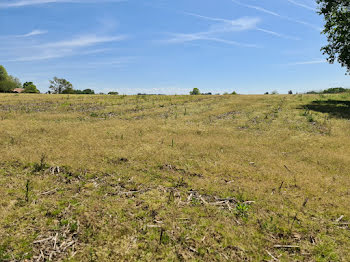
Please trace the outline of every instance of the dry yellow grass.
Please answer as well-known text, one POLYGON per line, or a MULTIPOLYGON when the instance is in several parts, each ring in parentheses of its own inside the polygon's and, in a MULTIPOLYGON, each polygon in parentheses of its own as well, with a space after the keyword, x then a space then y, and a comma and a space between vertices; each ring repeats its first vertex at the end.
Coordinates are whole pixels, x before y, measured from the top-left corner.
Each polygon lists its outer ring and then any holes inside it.
POLYGON ((156 260, 179 261, 266 261, 270 260, 289 261, 346 261, 350 258, 349 232, 350 174, 350 95, 233 96, 141 96, 25 95, 2 94, 0 100, 0 261, 44 260, 61 261, 152 261, 156 260))

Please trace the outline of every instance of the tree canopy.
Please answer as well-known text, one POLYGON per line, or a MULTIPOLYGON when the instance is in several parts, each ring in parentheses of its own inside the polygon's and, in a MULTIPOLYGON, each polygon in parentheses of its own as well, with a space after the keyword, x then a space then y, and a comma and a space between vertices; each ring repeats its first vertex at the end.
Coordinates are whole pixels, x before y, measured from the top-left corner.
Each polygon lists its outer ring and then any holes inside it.
POLYGON ((9 75, 4 67, 5 66, 0 65, 0 92, 7 92, 5 93, 11 92, 16 88, 21 87, 21 83, 20 83, 19 79, 9 75))
POLYGON ((23 85, 24 93, 40 93, 36 86, 32 83, 34 82, 25 82, 23 85))
POLYGON ((328 55, 327 62, 333 63, 337 60, 344 68, 345 66, 350 74, 350 0, 317 0, 317 3, 320 5, 319 14, 324 16, 325 22, 325 26, 323 32, 327 37, 328 41, 328 45, 324 46, 321 50, 324 54, 328 55))
POLYGON ((8 80, 8 74, 5 68, 1 65, 0 66, 0 81, 3 81, 8 80))
POLYGON ((53 80, 50 80, 50 84, 52 84, 48 87, 52 90, 52 93, 57 94, 62 94, 67 93, 69 94, 72 90, 73 92, 73 86, 70 82, 65 79, 62 78, 62 79, 55 77, 54 76, 53 80))
POLYGON ((192 89, 194 90, 190 91, 190 95, 199 95, 200 94, 200 90, 198 88, 194 88, 192 89))

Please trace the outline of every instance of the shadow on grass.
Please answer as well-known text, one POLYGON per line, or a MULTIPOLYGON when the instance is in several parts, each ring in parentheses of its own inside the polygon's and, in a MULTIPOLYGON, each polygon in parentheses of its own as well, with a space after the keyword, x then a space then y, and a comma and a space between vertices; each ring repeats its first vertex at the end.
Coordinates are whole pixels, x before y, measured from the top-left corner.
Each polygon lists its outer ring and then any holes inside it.
POLYGON ((304 108, 311 111, 315 111, 325 113, 329 113, 330 117, 350 119, 350 101, 342 100, 327 100, 323 101, 317 100, 319 101, 314 101, 309 104, 305 105, 304 108))

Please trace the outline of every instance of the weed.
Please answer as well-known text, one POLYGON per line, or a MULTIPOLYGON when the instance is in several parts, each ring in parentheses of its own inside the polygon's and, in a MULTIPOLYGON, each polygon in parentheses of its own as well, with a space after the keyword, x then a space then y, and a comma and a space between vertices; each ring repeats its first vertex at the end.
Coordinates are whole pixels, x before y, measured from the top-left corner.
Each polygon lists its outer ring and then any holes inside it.
POLYGON ((248 213, 250 206, 244 203, 238 203, 235 208, 235 212, 236 216, 240 217, 244 219, 247 219, 248 217, 248 213))

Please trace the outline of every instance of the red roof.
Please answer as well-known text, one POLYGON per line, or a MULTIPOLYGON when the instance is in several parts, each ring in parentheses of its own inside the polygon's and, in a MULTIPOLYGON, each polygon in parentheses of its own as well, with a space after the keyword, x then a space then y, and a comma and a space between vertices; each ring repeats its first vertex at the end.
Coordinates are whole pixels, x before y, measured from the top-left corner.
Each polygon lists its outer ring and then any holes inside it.
POLYGON ((25 90, 22 88, 16 88, 12 91, 15 93, 21 93, 25 90))

